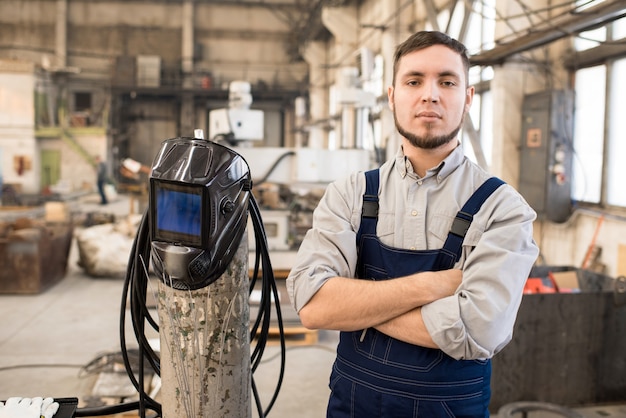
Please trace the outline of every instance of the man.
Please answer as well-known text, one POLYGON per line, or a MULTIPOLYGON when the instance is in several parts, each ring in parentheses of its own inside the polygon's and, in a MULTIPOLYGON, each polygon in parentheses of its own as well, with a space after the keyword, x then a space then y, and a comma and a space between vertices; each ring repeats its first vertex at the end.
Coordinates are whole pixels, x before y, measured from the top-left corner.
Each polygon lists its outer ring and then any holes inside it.
POLYGON ((100 197, 100 205, 107 205, 108 201, 105 190, 105 186, 108 179, 106 163, 102 159, 98 154, 95 159, 97 174, 97 186, 100 197))
POLYGON ((313 224, 299 250, 297 260, 286 282, 290 298, 305 328, 341 330, 340 340, 330 380, 331 393, 327 417, 489 417, 491 363, 489 359, 509 342, 526 279, 539 252, 531 236, 535 213, 512 187, 489 175, 465 157, 457 136, 475 93, 468 83, 469 60, 464 45, 440 32, 417 32, 398 47, 394 57, 393 84, 388 89, 388 101, 403 142, 397 155, 374 172, 352 174, 349 178, 330 184, 314 213, 313 224))

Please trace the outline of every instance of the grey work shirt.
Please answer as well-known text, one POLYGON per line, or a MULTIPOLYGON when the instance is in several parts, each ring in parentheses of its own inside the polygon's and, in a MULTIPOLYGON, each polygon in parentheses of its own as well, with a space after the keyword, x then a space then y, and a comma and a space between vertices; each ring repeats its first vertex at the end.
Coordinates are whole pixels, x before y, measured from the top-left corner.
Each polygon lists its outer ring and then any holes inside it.
MULTIPOLYGON (((490 358, 510 341, 525 282, 539 251, 531 233, 536 214, 514 188, 506 184, 496 190, 474 218, 463 242, 462 256, 454 267, 463 270, 463 282, 453 295, 423 306, 422 315, 427 329, 435 343, 450 356, 457 359, 479 359, 490 358)), ((421 178, 414 172, 411 164, 400 149, 395 158, 380 167, 380 195, 377 234, 383 244, 399 248, 420 250, 441 249, 456 214, 473 193, 490 175, 464 156, 462 147, 458 146, 440 165, 430 170, 421 178)), ((314 213, 312 228, 307 232, 287 281, 287 289, 293 306, 298 312, 328 279, 338 276, 355 277, 357 259, 356 234, 359 228, 366 177, 360 172, 330 184, 314 213)))

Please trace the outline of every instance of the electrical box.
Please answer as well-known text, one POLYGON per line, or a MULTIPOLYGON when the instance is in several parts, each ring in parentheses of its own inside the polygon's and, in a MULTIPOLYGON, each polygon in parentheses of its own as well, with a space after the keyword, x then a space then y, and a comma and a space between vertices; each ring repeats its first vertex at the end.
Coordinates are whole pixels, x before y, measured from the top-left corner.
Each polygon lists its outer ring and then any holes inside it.
POLYGON ((565 222, 572 213, 571 193, 573 142, 574 99, 572 91, 562 91, 554 90, 527 95, 524 99, 522 113, 522 125, 520 159, 519 191, 538 214, 538 218, 558 223, 565 222))

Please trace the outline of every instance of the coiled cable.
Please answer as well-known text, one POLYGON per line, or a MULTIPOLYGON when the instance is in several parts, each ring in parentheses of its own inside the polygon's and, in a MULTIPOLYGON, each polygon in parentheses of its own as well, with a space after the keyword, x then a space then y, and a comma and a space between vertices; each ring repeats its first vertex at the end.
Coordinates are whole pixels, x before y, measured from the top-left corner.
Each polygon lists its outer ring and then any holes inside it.
MULTIPOLYGON (((160 377, 160 356, 151 346, 146 335, 146 325, 158 333, 159 329, 158 321, 153 318, 146 304, 149 284, 149 264, 151 245, 147 210, 142 218, 130 252, 127 272, 123 287, 120 311, 120 340, 122 359, 129 378, 139 395, 139 401, 93 408, 80 408, 76 410, 75 417, 103 416, 127 411, 138 410, 140 418, 145 418, 147 409, 154 412, 153 418, 162 417, 162 405, 145 391, 144 366, 148 365, 160 377), (139 365, 135 371, 132 366, 126 339, 126 313, 128 302, 132 326, 138 345, 138 354, 139 365)), ((286 346, 278 293, 271 264, 267 242, 260 211, 254 196, 250 193, 249 210, 255 236, 256 254, 252 277, 250 278, 249 293, 253 291, 261 274, 261 298, 257 316, 250 328, 250 341, 255 346, 251 350, 251 386, 257 411, 260 418, 266 417, 274 405, 283 382, 286 358, 286 346), (264 411, 254 380, 254 373, 260 363, 266 347, 270 330, 273 305, 279 332, 281 364, 277 383, 270 401, 264 411)))

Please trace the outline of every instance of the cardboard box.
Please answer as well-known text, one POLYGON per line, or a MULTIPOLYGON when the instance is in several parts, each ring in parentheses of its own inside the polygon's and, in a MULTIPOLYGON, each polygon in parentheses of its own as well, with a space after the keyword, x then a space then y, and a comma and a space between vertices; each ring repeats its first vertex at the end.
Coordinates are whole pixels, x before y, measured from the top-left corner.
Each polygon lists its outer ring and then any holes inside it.
POLYGON ((626 276, 626 244, 619 244, 618 249, 618 253, 617 274, 619 276, 626 276))
POLYGON ((556 284, 558 288, 559 292, 568 293, 566 292, 579 291, 580 287, 578 280, 578 273, 575 271, 566 271, 562 272, 554 272, 550 273, 556 284))

